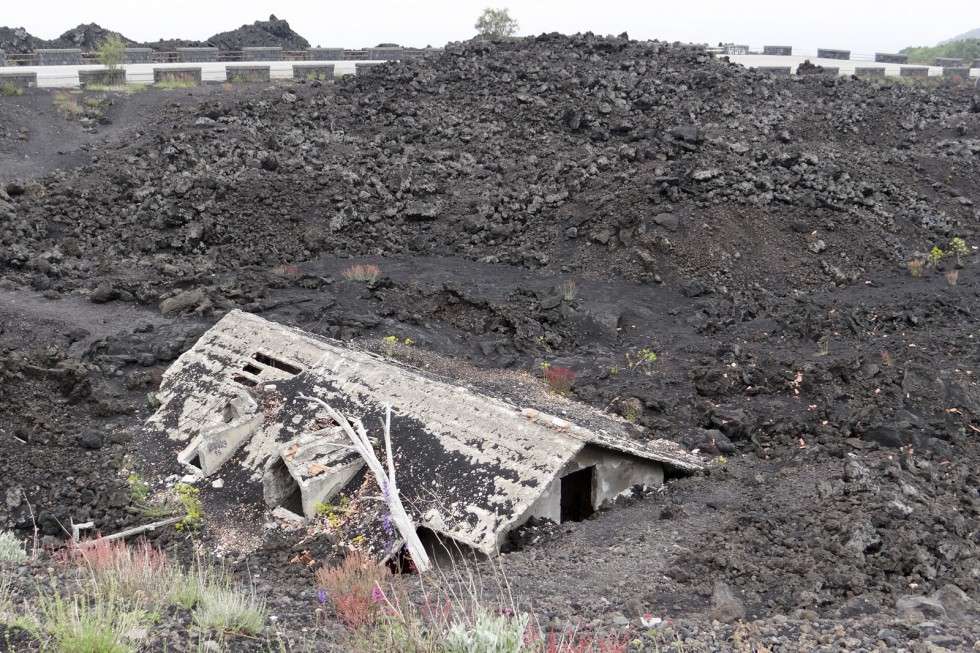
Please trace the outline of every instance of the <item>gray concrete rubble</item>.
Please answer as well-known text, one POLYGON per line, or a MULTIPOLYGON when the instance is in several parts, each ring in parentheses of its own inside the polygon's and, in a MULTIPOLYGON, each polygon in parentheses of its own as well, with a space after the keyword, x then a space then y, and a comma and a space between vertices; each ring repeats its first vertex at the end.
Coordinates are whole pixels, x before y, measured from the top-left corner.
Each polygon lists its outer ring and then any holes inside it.
POLYGON ((509 531, 535 516, 560 521, 586 518, 597 508, 636 486, 654 487, 663 483, 665 469, 694 472, 703 466, 698 457, 663 439, 642 443, 629 439, 621 421, 599 417, 602 428, 585 428, 532 407, 520 407, 408 369, 387 358, 324 339, 235 310, 224 317, 166 371, 157 397, 161 405, 148 424, 162 435, 185 444, 178 459, 193 472, 204 478, 231 464, 245 472, 227 475, 238 482, 259 484, 267 506, 281 514, 284 509, 308 519, 346 487, 345 496, 375 495, 359 509, 361 541, 379 545, 386 538, 380 514, 384 503, 376 500, 380 490, 363 468, 364 463, 342 431, 318 406, 297 398, 301 394, 320 398, 349 419, 361 421, 370 434, 380 436, 385 404, 393 407, 391 438, 401 497, 420 530, 487 555, 497 554, 509 531))

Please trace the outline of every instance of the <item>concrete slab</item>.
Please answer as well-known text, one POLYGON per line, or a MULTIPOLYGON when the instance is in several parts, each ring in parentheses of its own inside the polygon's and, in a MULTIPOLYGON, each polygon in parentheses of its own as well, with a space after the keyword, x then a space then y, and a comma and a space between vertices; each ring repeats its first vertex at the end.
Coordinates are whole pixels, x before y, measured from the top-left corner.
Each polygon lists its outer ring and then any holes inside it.
MULTIPOLYGON (((323 410, 300 396, 321 398, 339 412, 375 429, 386 405, 394 406, 391 434, 400 490, 418 526, 489 556, 497 552, 508 531, 533 516, 560 517, 573 479, 586 513, 636 485, 658 486, 663 481, 665 467, 686 472, 701 469, 701 461, 672 443, 658 440, 643 443, 627 438, 623 423, 597 414, 601 428, 588 429, 533 408, 522 408, 401 366, 390 359, 333 342, 235 310, 224 317, 166 371, 156 398, 162 403, 147 425, 160 436, 185 444, 178 460, 205 477, 232 463, 241 470, 224 476, 261 485, 269 509, 284 508, 308 518, 316 514, 317 507, 357 478, 363 464, 345 448, 345 436, 323 410)), ((376 514, 363 524, 367 532, 378 534, 376 514)))

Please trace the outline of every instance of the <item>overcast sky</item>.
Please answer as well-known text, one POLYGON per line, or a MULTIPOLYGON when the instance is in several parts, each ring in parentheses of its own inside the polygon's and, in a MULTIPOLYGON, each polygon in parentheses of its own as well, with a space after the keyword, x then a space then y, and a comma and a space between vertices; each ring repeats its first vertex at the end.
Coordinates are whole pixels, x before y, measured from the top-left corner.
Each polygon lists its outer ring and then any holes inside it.
POLYGON ((467 39, 476 34, 473 25, 485 6, 506 7, 520 25, 520 35, 536 35, 544 32, 614 34, 627 33, 634 39, 747 44, 757 49, 764 45, 792 45, 797 53, 812 54, 818 47, 848 49, 855 53, 894 52, 907 45, 934 45, 938 42, 980 26, 980 3, 976 0, 950 0, 934 5, 916 0, 823 0, 819 2, 776 0, 648 0, 644 1, 602 0, 373 0, 337 3, 324 0, 165 0, 158 2, 137 2, 133 0, 0 0, 0 26, 24 27, 32 34, 49 40, 82 23, 93 22, 138 41, 153 41, 163 38, 183 38, 199 40, 276 14, 314 46, 360 48, 387 42, 420 47, 467 39))

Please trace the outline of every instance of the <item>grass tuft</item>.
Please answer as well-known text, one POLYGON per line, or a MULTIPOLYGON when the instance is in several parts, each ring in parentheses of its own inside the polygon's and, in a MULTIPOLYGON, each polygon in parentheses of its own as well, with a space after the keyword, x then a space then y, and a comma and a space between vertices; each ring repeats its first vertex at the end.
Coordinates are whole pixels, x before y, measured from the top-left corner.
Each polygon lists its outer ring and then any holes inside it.
POLYGON ((381 271, 377 265, 369 264, 358 264, 345 269, 341 274, 346 280, 370 283, 376 281, 380 275, 381 271))
POLYGON ((43 650, 61 653, 130 653, 136 647, 128 641, 127 633, 148 623, 147 614, 141 610, 129 610, 113 597, 90 600, 80 595, 67 599, 56 591, 49 594, 39 589, 37 610, 34 616, 20 619, 16 622, 45 644, 43 650))
POLYGON ((200 592, 198 604, 194 611, 192 619, 196 625, 204 629, 213 629, 223 632, 256 635, 263 630, 267 614, 265 600, 255 596, 254 592, 246 592, 239 588, 233 586, 226 574, 221 573, 207 578, 200 578, 198 586, 200 592))

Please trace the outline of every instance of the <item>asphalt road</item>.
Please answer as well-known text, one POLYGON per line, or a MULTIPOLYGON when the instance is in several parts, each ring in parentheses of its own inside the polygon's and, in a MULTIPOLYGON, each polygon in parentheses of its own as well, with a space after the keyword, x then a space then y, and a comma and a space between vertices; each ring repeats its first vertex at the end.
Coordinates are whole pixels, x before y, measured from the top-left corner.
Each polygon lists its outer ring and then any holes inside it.
MULTIPOLYGON (((899 76, 901 64, 882 64, 864 60, 842 60, 800 56, 742 55, 725 55, 733 62, 748 67, 790 67, 793 75, 799 65, 807 60, 816 65, 839 68, 841 76, 854 74, 856 67, 882 67, 888 76, 899 76)), ((8 67, 0 68, 0 74, 7 72, 27 73, 35 71, 38 75, 38 86, 44 88, 78 88, 78 70, 98 70, 102 66, 94 65, 77 66, 54 66, 8 67)), ((215 63, 135 64, 120 66, 127 70, 127 81, 134 83, 153 84, 153 68, 201 67, 203 82, 225 82, 225 62, 215 63)), ((249 62, 249 64, 270 66, 270 78, 275 79, 292 79, 292 61, 273 62, 249 62)), ((355 74, 355 61, 316 62, 334 64, 336 75, 355 74)), ((942 76, 942 67, 930 66, 929 76, 942 76)), ((970 70, 971 79, 980 79, 980 67, 970 70)))

